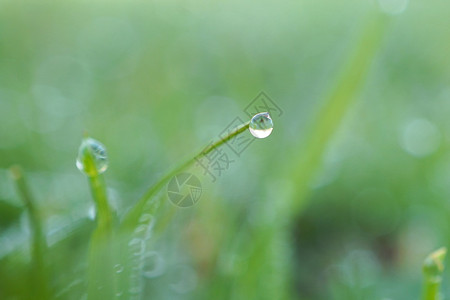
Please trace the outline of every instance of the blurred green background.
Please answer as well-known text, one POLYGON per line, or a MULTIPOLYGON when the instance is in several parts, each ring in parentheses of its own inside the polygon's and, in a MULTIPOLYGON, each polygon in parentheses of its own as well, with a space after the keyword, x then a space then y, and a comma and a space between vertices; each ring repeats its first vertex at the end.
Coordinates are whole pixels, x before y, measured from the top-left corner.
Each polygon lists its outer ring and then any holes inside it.
MULTIPOLYGON (((216 138, 236 116, 245 119, 244 108, 263 90, 283 111, 283 115, 272 115, 275 127, 271 137, 253 142, 214 183, 195 167, 189 170, 198 176, 204 189, 200 201, 191 208, 177 209, 165 229, 151 240, 140 292, 141 299, 415 299, 421 294, 421 265, 427 253, 449 243, 450 147, 450 7, 447 0, 318 1, 154 1, 147 3, 90 3, 76 2, 40 3, 0 2, 0 299, 25 299, 30 255, 30 232, 28 220, 7 169, 17 163, 25 170, 40 212, 49 249, 48 262, 52 295, 58 299, 80 299, 84 296, 87 245, 94 225, 93 206, 86 179, 74 166, 83 131, 105 144, 110 164, 105 174, 110 198, 119 218, 166 171, 216 138), (349 104, 341 107, 344 118, 328 122, 322 112, 347 60, 352 59, 360 36, 372 15, 381 15, 377 22, 384 28, 382 42, 374 44, 367 78, 349 104), (333 130, 331 137, 319 142, 325 146, 320 163, 302 171, 294 169, 308 145, 314 144, 314 124, 329 124, 333 130), (304 185, 308 188, 300 196, 294 187, 304 185)), ((450 274, 446 274, 442 293, 450 296, 450 274)), ((347 83, 361 79, 357 76, 346 78, 347 83)))

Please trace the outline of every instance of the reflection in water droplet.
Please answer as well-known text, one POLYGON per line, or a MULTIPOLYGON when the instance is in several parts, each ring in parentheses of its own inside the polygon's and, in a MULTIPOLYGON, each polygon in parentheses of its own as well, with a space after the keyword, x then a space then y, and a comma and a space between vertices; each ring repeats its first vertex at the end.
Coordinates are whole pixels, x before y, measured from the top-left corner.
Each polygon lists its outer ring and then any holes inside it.
POLYGON ((117 273, 121 273, 124 269, 124 267, 120 264, 116 264, 114 267, 114 271, 117 273))
POLYGON ((268 112, 262 112, 264 113, 259 113, 252 117, 252 118, 249 125, 249 130, 254 137, 259 138, 265 138, 269 136, 272 132, 273 128, 273 122, 268 112))
POLYGON ((143 275, 148 278, 154 278, 159 276, 163 274, 165 270, 165 264, 164 260, 158 252, 154 251, 149 251, 143 256, 144 266, 143 275))
POLYGON ((82 141, 79 151, 76 163, 77 168, 88 176, 94 176, 98 174, 105 172, 108 166, 108 161, 107 157, 106 150, 103 144, 91 138, 87 138, 82 141), (89 152, 91 156, 92 155, 94 166, 89 165, 89 160, 87 160, 89 152))

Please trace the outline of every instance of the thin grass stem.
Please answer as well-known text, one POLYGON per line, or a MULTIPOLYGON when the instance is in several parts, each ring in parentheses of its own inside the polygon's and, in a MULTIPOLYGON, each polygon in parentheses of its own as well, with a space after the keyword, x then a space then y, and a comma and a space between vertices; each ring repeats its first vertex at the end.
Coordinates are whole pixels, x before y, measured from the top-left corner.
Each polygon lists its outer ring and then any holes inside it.
POLYGON ((32 196, 22 170, 19 166, 14 166, 9 168, 21 199, 23 202, 28 213, 28 217, 29 217, 32 236, 32 243, 31 256, 32 266, 30 279, 32 288, 32 297, 35 299, 48 299, 50 294, 49 290, 47 269, 46 268, 45 255, 47 248, 45 237, 42 229, 40 216, 33 197, 32 196))
POLYGON ((114 274, 115 253, 113 234, 113 222, 112 211, 108 202, 106 187, 103 175, 98 172, 92 148, 86 142, 89 140, 86 134, 85 139, 82 144, 81 159, 84 169, 89 171, 88 176, 88 180, 92 196, 96 209, 96 219, 97 225, 91 237, 89 250, 88 285, 88 299, 114 299, 116 292, 116 278, 114 274))

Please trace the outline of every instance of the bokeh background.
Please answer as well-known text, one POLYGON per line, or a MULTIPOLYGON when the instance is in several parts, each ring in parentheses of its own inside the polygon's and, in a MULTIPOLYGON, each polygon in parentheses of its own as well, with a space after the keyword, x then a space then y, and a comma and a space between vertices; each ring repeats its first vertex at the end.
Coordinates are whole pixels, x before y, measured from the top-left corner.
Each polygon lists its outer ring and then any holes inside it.
MULTIPOLYGON (((269 138, 254 141, 214 183, 197 168, 189 170, 199 177, 203 190, 200 201, 191 208, 177 210, 165 228, 150 241, 140 296, 147 299, 417 299, 421 292, 423 259, 430 251, 449 244, 450 147, 450 6, 445 0, 315 1, 197 1, 155 1, 147 3, 90 3, 84 2, 32 3, 0 1, 0 299, 19 299, 25 295, 30 257, 30 226, 8 170, 11 165, 18 164, 24 169, 41 214, 50 254, 48 261, 52 294, 59 299, 81 299, 84 294, 87 244, 95 226, 93 204, 85 176, 76 169, 75 161, 84 130, 105 145, 110 163, 105 175, 110 199, 119 219, 163 173, 217 137, 235 117, 246 118, 245 107, 263 90, 284 112, 273 116, 275 129, 269 138), (336 121, 318 165, 306 170, 293 170, 308 143, 315 143, 311 128, 326 121, 321 113, 347 61, 351 60, 365 27, 374 14, 379 17, 384 37, 374 45, 367 76, 356 93, 348 93, 354 99, 342 109, 343 118, 336 121), (301 197, 295 192, 298 185, 308 186, 301 197)), ((445 273, 442 293, 448 296, 450 275, 445 273)))

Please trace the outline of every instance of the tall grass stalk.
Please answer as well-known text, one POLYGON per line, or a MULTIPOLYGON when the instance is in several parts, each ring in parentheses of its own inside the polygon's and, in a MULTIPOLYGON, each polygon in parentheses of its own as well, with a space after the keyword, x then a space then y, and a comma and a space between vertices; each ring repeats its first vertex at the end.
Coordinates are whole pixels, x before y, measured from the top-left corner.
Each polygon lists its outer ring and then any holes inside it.
POLYGON ((86 136, 80 148, 82 164, 85 170, 89 170, 88 180, 91 192, 95 205, 97 226, 92 235, 89 248, 88 269, 88 299, 114 299, 116 292, 116 279, 114 274, 115 252, 115 247, 113 247, 113 218, 111 209, 108 201, 105 181, 103 175, 98 172, 93 151, 87 144, 88 137, 86 136))
MULTIPOLYGON (((287 176, 293 184, 285 189, 278 200, 284 203, 275 207, 280 210, 276 212, 280 221, 270 226, 273 228, 269 231, 264 227, 257 231, 253 236, 265 236, 258 248, 254 248, 245 256, 249 257, 248 265, 259 269, 258 273, 279 273, 277 286, 269 284, 264 286, 269 292, 282 286, 289 286, 288 261, 278 264, 271 265, 267 263, 274 260, 283 261, 282 257, 274 258, 272 248, 278 243, 289 244, 284 233, 289 229, 285 227, 300 211, 310 191, 310 184, 320 167, 324 153, 330 141, 342 122, 347 113, 353 105, 369 71, 372 62, 380 46, 388 21, 387 16, 376 14, 368 16, 368 20, 361 32, 351 54, 345 62, 339 75, 325 99, 323 107, 311 126, 303 143, 303 148, 292 150, 300 153, 291 156, 298 160, 289 161, 285 168, 287 176)), ((245 291, 249 297, 267 296, 256 283, 260 280, 254 276, 253 271, 249 268, 248 272, 244 272, 237 281, 247 281, 245 291)), ((277 289, 284 297, 288 298, 285 290, 277 289)))
POLYGON ((290 202, 289 211, 293 213, 298 213, 304 203, 309 191, 310 184, 319 169, 321 165, 324 153, 330 141, 342 122, 347 113, 355 102, 357 94, 362 88, 373 60, 380 46, 386 28, 389 20, 387 16, 376 13, 377 14, 368 16, 368 20, 361 33, 355 45, 351 54, 346 61, 339 76, 325 99, 323 108, 318 114, 308 132, 297 160, 289 163, 287 168, 289 177, 294 179, 296 183, 294 188, 286 200, 290 202))
POLYGON ((30 223, 30 228, 32 237, 31 250, 31 259, 32 263, 30 275, 31 294, 27 297, 33 297, 33 299, 48 299, 50 295, 48 283, 48 277, 46 265, 45 255, 47 248, 45 237, 41 224, 41 218, 38 209, 32 196, 24 175, 22 169, 18 166, 13 166, 10 170, 18 192, 25 206, 30 223))

